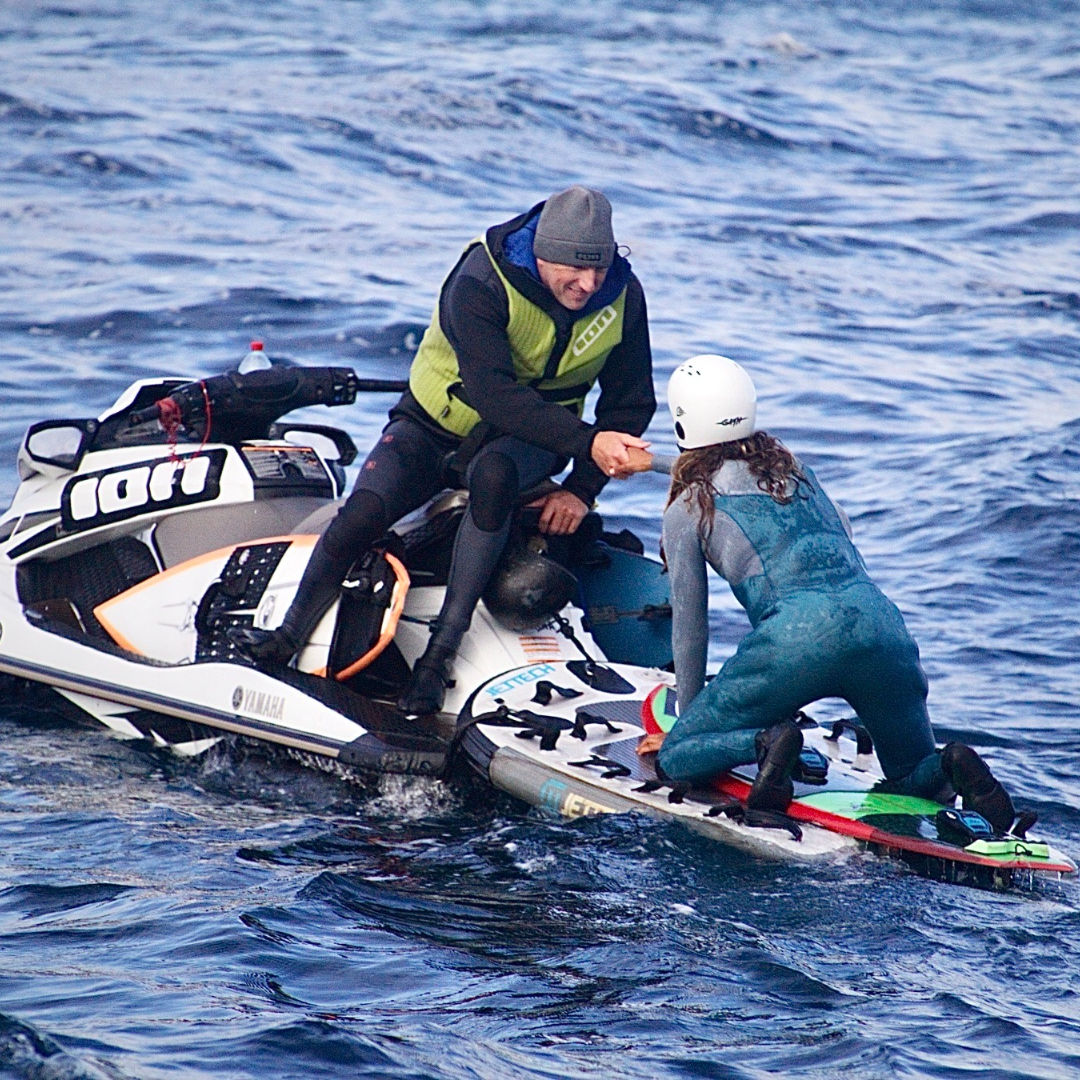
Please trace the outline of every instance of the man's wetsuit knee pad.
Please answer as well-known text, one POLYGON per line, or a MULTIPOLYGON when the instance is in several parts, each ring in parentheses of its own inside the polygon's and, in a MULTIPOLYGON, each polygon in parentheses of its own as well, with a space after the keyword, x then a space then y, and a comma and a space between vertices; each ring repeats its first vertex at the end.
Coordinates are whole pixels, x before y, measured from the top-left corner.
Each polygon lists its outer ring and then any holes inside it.
POLYGON ((480 457, 471 470, 469 480, 470 512, 477 527, 486 532, 497 532, 504 526, 514 508, 520 488, 519 472, 516 463, 508 455, 498 452, 489 452, 480 457))
POLYGON ((366 489, 357 489, 352 492, 324 534, 323 541, 326 550, 337 559, 351 555, 355 558, 389 528, 384 501, 378 494, 366 489))

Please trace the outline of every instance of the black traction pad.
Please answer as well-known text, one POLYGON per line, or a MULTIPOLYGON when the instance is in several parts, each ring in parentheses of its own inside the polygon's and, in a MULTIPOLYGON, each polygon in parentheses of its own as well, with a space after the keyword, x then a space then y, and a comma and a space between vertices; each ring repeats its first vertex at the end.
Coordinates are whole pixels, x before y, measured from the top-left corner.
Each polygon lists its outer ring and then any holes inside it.
POLYGON ((636 751, 640 736, 599 745, 593 748, 593 753, 624 766, 630 770, 630 779, 642 782, 655 781, 657 778, 653 762, 655 755, 639 756, 636 751))
POLYGON ((588 705, 579 706, 576 710, 577 715, 585 715, 612 722, 632 724, 643 727, 642 710, 645 703, 644 699, 619 699, 612 701, 603 701, 588 705))
POLYGON ((249 658, 240 651, 228 636, 229 629, 251 627, 256 609, 277 567, 292 541, 278 541, 271 543, 250 543, 237 545, 222 570, 219 579, 208 588, 201 600, 194 620, 197 632, 196 662, 231 662, 253 667, 249 658))

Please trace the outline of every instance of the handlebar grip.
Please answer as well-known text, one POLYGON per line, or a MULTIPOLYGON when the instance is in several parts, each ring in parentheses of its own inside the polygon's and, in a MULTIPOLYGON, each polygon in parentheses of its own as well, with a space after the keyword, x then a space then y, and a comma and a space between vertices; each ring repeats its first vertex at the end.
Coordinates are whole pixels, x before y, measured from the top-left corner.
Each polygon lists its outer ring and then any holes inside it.
POLYGON ((146 408, 132 412, 129 416, 129 426, 136 427, 146 423, 160 420, 160 410, 158 404, 156 403, 146 408))
POLYGON ((355 379, 355 389, 357 393, 404 392, 409 386, 408 380, 377 379, 355 379))

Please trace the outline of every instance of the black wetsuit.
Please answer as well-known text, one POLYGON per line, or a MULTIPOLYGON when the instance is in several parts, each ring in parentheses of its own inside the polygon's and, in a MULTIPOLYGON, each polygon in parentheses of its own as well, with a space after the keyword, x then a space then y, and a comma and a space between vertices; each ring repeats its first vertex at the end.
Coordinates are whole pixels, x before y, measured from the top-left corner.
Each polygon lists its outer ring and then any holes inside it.
POLYGON ((312 574, 340 581, 353 561, 397 519, 421 505, 442 488, 467 482, 471 502, 457 539, 447 596, 437 627, 455 649, 506 542, 511 515, 520 493, 575 463, 563 486, 589 506, 608 480, 589 456, 593 438, 600 429, 639 435, 644 432, 655 410, 646 304, 641 287, 625 259, 618 255, 602 287, 581 311, 566 310, 536 276, 530 240, 543 203, 525 214, 487 231, 487 245, 511 285, 550 316, 556 328, 555 357, 565 352, 573 323, 626 290, 623 338, 609 355, 599 375, 595 424, 584 423, 570 408, 544 400, 537 391, 516 381, 508 336, 509 303, 506 291, 482 246, 471 247, 448 276, 439 299, 439 322, 458 359, 464 398, 481 416, 483 431, 466 437, 475 451, 464 468, 458 454, 456 475, 447 470, 463 440, 443 429, 407 391, 391 411, 389 423, 361 469, 353 491, 314 552, 312 574))

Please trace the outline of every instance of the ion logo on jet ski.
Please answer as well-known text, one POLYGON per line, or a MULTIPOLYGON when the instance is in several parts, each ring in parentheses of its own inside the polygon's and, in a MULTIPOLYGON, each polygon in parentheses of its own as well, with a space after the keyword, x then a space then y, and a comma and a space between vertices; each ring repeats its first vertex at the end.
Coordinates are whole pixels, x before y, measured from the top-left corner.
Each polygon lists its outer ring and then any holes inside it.
POLYGON ((226 458, 225 450, 216 449, 178 459, 169 458, 111 469, 74 478, 66 485, 61 498, 61 521, 64 532, 78 531, 132 518, 144 513, 175 508, 216 499, 220 490, 220 479, 226 458))

